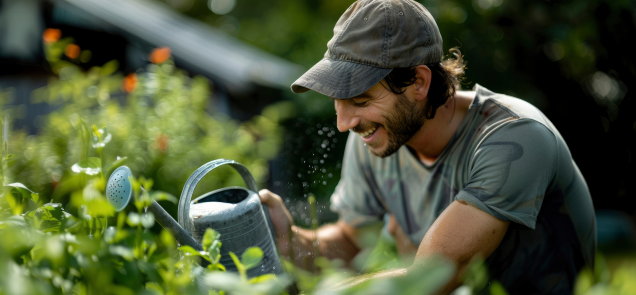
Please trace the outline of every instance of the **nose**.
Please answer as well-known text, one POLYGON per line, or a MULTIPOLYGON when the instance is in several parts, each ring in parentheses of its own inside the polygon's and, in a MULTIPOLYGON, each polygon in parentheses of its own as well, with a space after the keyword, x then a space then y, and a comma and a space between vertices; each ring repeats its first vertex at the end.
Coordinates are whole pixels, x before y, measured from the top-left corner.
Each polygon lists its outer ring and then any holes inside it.
POLYGON ((340 132, 344 132, 348 130, 353 128, 359 124, 360 120, 356 115, 354 110, 349 102, 344 100, 336 99, 334 101, 334 105, 337 115, 337 127, 340 132))

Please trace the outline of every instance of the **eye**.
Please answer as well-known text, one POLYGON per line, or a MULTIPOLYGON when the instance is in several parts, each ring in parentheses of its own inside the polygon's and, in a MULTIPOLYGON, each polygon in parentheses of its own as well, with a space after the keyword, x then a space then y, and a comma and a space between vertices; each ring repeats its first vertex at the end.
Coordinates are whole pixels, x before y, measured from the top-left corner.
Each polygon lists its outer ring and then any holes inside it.
POLYGON ((370 100, 366 100, 361 102, 357 102, 354 100, 353 102, 354 106, 359 107, 363 107, 367 105, 368 105, 369 101, 370 100))

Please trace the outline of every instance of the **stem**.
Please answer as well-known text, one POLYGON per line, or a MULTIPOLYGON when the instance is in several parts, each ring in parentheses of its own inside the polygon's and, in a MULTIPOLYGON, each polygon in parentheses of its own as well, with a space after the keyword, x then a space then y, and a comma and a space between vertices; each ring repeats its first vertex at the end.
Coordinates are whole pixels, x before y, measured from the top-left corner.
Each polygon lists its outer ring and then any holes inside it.
MULTIPOLYGON (((102 222, 101 222, 100 218, 96 216, 95 218, 96 218, 99 223, 99 226, 102 227, 103 230, 102 222)), ((104 233, 102 232, 101 232, 99 233, 104 233)))
POLYGON ((100 169, 100 175, 102 179, 105 179, 105 177, 103 173, 104 164, 103 152, 103 148, 99 148, 97 149, 100 159, 101 166, 100 169))

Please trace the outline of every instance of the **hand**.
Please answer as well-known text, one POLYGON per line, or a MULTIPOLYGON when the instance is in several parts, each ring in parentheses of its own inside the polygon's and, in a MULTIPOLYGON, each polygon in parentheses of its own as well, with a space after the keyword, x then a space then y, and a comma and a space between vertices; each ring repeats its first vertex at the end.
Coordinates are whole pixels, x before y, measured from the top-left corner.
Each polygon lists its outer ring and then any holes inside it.
POLYGON ((290 243, 291 227, 293 224, 293 220, 288 210, 287 210, 281 197, 273 193, 266 189, 259 191, 261 203, 267 205, 275 232, 277 239, 277 247, 281 255, 288 256, 291 245, 290 243))

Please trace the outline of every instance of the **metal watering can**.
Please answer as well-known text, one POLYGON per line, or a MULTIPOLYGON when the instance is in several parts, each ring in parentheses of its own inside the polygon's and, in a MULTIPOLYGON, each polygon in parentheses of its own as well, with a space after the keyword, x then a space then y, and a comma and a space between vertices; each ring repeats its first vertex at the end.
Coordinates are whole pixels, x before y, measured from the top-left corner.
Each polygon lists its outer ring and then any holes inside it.
POLYGON ((261 248, 264 254, 260 264, 247 271, 248 276, 252 277, 267 273, 282 273, 282 269, 275 245, 273 226, 266 205, 261 204, 254 179, 246 167, 232 160, 219 159, 208 163, 197 169, 187 180, 181 195, 178 208, 178 217, 179 223, 184 230, 200 243, 207 228, 211 228, 220 233, 221 249, 221 262, 229 272, 237 270, 228 253, 231 251, 240 256, 247 248, 256 246, 261 248), (225 165, 230 165, 240 174, 248 189, 240 187, 230 187, 217 190, 205 194, 192 201, 192 195, 196 186, 205 175, 216 168, 225 165))
MULTIPOLYGON (((228 254, 230 251, 240 256, 247 248, 257 246, 263 250, 263 258, 259 264, 246 272, 249 277, 253 277, 268 273, 280 274, 283 270, 276 250, 274 231, 267 206, 261 204, 254 179, 246 167, 232 160, 220 159, 205 164, 196 170, 187 180, 180 198, 178 208, 178 223, 154 200, 147 210, 154 214, 155 220, 171 233, 181 245, 188 245, 199 251, 203 250, 201 246, 202 238, 207 228, 211 228, 220 233, 220 241, 222 242, 220 263, 224 265, 227 271, 237 271, 236 267, 228 254), (192 195, 197 185, 205 175, 222 165, 231 165, 241 176, 248 188, 230 187, 212 191, 192 200, 192 195)), ((109 202, 117 211, 121 211, 130 201, 132 194, 132 187, 128 178, 133 175, 128 167, 122 166, 114 171, 108 181, 106 194, 109 202)), ((203 273, 197 274, 197 282, 200 290, 205 293, 208 288, 204 286, 203 273)))

